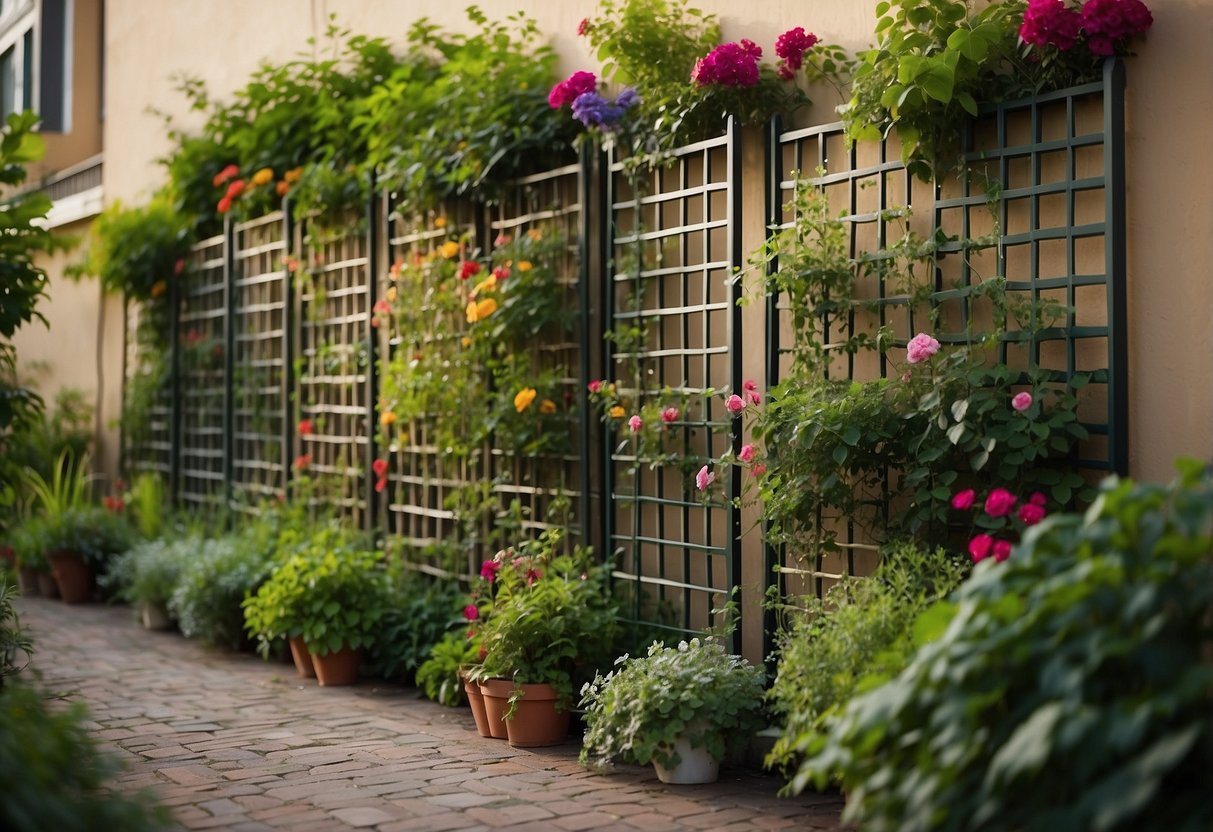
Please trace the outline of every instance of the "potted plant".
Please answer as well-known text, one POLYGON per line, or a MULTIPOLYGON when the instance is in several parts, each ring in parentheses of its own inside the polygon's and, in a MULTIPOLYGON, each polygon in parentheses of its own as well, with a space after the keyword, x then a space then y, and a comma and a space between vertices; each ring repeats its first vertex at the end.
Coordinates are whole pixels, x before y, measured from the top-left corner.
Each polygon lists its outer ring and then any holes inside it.
POLYGON ((744 740, 765 724, 760 714, 764 693, 762 672, 714 641, 696 638, 672 648, 655 641, 644 658, 632 658, 626 655, 617 661, 618 669, 583 686, 581 704, 586 710, 587 731, 580 757, 582 763, 600 768, 616 757, 642 765, 652 762, 661 782, 676 784, 705 783, 716 781, 720 763, 731 745, 744 740))
POLYGON ((510 745, 526 747, 560 744, 567 734, 574 679, 582 674, 586 678, 610 652, 617 630, 615 611, 606 582, 607 570, 590 562, 590 550, 579 547, 567 554, 560 551, 564 531, 551 528, 536 539, 497 553, 490 613, 478 633, 483 650, 482 662, 468 671, 468 678, 480 684, 490 729, 504 719, 510 745))
POLYGON ((288 556, 244 604, 246 629, 258 639, 260 652, 266 657, 272 643, 281 638, 287 638, 300 675, 308 676, 306 657, 310 660, 321 686, 348 685, 356 681, 364 649, 371 646, 384 610, 384 573, 379 552, 359 551, 344 545, 329 546, 329 536, 322 534, 305 547, 288 556))
POLYGON ((102 582, 103 586, 113 590, 118 598, 137 606, 144 628, 151 630, 169 629, 173 624, 167 608, 168 602, 177 586, 185 563, 194 550, 189 541, 172 541, 158 539, 138 545, 117 557, 102 582))
MULTIPOLYGON (((82 603, 91 600, 95 575, 103 570, 111 557, 127 550, 132 542, 132 532, 121 517, 98 507, 68 508, 60 513, 34 517, 23 523, 20 538, 23 542, 21 552, 22 563, 37 566, 47 561, 60 597, 67 603, 82 603)), ((49 588, 43 585, 42 594, 49 596, 49 588)))

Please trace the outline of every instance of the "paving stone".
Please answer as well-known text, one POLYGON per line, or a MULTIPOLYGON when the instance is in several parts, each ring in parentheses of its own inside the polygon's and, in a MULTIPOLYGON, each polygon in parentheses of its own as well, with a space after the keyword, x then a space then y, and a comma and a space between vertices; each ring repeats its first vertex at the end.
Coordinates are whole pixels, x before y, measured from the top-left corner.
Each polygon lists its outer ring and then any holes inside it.
POLYGON ((352 827, 359 828, 374 826, 397 819, 398 816, 391 814, 378 808, 370 807, 354 807, 350 808, 333 810, 332 815, 336 817, 352 827))

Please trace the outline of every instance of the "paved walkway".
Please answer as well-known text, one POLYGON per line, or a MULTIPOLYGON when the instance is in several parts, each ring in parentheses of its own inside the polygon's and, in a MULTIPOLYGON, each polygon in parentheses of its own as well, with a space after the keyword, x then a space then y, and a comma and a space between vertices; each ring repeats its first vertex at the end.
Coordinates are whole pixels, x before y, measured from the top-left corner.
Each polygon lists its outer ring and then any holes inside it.
POLYGON ((255 656, 210 651, 173 633, 143 632, 126 607, 70 606, 43 599, 18 599, 17 608, 38 649, 34 662, 47 686, 88 704, 94 719, 89 728, 115 748, 129 767, 120 782, 132 788, 151 786, 185 829, 308 830, 374 829, 380 832, 442 832, 446 830, 663 830, 836 829, 842 801, 835 795, 807 794, 795 799, 777 798, 778 780, 727 768, 716 785, 692 787, 660 785, 650 768, 622 767, 608 774, 591 773, 578 765, 576 743, 550 749, 511 749, 504 741, 479 738, 467 709, 447 709, 416 697, 416 691, 366 682, 351 688, 319 688, 313 680, 299 681, 290 665, 263 662, 255 656))

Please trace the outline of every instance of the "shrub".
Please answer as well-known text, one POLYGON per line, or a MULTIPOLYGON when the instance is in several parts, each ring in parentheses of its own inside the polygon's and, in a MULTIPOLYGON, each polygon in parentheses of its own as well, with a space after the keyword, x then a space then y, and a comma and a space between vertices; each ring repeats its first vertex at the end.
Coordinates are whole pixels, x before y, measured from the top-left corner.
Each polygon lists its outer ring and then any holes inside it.
POLYGON ((914 652, 910 629, 917 615, 958 586, 966 571, 966 563, 941 549, 924 550, 908 542, 886 548, 877 571, 871 577, 845 579, 830 589, 824 599, 810 598, 805 608, 794 611, 788 628, 779 633, 779 661, 776 679, 767 697, 773 709, 784 718, 783 732, 767 762, 794 767, 830 717, 853 697, 865 677, 890 677, 902 671, 914 652))
POLYGON ((931 607, 914 625, 918 652, 898 677, 852 700, 797 776, 796 786, 837 776, 849 791, 847 815, 868 830, 997 829, 1207 830, 1213 821, 1213 665, 1208 661, 1213 640, 1213 476, 1197 462, 1182 462, 1180 479, 1170 487, 1109 480, 1085 516, 1056 514, 1029 530, 1012 558, 1004 564, 984 560, 950 600, 931 607))
POLYGON ((169 601, 169 610, 185 636, 200 639, 209 644, 238 649, 247 646, 248 642, 244 635, 244 617, 242 604, 247 594, 255 591, 271 572, 270 549, 249 538, 230 536, 211 540, 191 539, 183 543, 195 553, 183 570, 178 585, 169 601))
POLYGON ((460 670, 479 661, 479 644, 467 639, 461 631, 448 632, 430 651, 428 659, 421 664, 416 673, 416 683, 428 698, 441 704, 452 707, 462 704, 464 695, 459 676, 460 670))
POLYGON ((113 592, 118 598, 129 603, 146 602, 156 604, 167 604, 177 587, 183 570, 194 554, 197 541, 189 539, 174 541, 158 539, 135 546, 114 559, 107 574, 102 580, 102 585, 113 592))
POLYGON ((453 630, 462 638, 464 621, 460 613, 462 598, 457 585, 450 583, 426 583, 415 573, 398 570, 389 576, 383 610, 375 640, 371 648, 368 672, 388 680, 412 681, 421 665, 429 658, 433 649, 453 630))
POLYGON ((16 593, 16 589, 4 575, 0 575, 0 694, 5 689, 6 681, 24 668, 33 652, 31 641, 21 628, 19 618, 12 604, 12 599, 16 593))

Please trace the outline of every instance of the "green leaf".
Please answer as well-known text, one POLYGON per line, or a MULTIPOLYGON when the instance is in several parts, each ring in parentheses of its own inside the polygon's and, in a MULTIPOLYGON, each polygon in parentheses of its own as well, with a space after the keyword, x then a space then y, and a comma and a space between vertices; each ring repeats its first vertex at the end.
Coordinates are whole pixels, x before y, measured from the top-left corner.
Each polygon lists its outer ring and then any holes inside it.
POLYGON ((835 463, 841 466, 846 462, 849 452, 847 446, 843 444, 835 446, 832 456, 835 463))
POLYGON ((976 118, 979 113, 978 105, 972 95, 967 92, 962 91, 957 93, 955 97, 957 101, 967 113, 976 118))
POLYGON ((964 438, 965 434, 968 429, 968 425, 964 422, 960 422, 949 428, 946 435, 950 442, 954 445, 959 444, 964 438))

